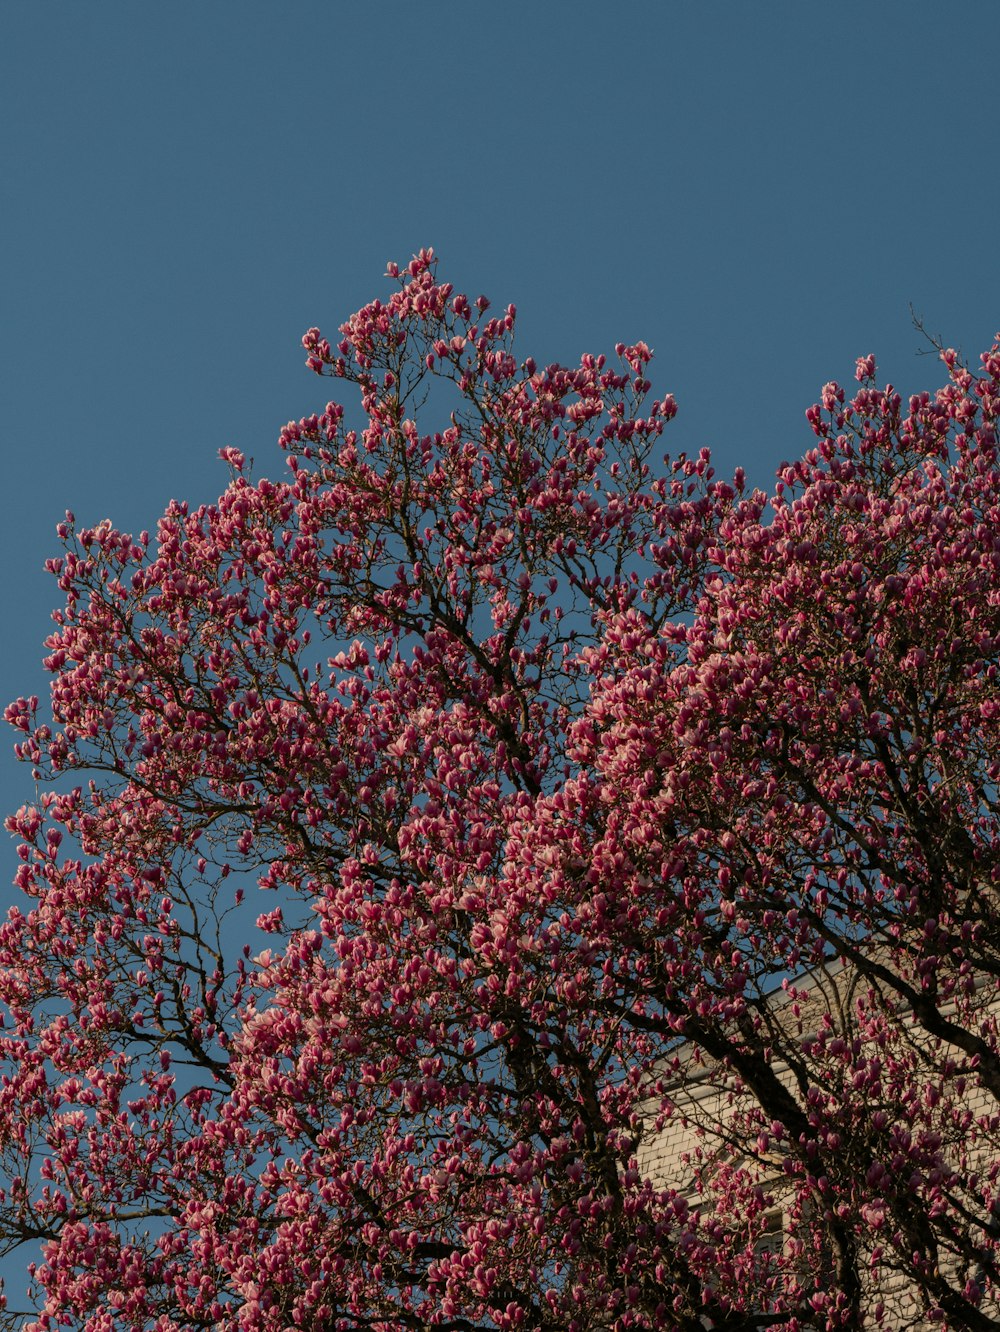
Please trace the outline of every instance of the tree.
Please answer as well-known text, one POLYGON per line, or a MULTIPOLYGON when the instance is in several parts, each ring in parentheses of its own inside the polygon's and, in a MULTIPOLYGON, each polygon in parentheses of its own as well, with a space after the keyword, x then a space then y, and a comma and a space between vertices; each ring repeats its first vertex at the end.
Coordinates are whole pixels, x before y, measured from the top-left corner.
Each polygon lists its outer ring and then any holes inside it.
POLYGON ((233 478, 216 505, 170 504, 154 539, 66 521, 53 571, 66 598, 48 645, 53 725, 38 722, 38 699, 20 699, 6 712, 46 793, 7 822, 22 844, 18 886, 32 901, 1 929, 0 1233, 7 1251, 36 1245, 37 1328, 406 1329, 801 1329, 898 1325, 878 1292, 902 1281, 918 1314, 953 1329, 993 1329, 998 1270, 997 810, 1000 612, 999 343, 976 376, 945 351, 946 387, 903 403, 863 359, 853 400, 831 383, 809 416, 818 444, 766 494, 715 478, 707 456, 650 462, 674 399, 651 399, 643 343, 567 368, 514 359, 514 307, 495 317, 442 282, 426 250, 329 342, 314 328, 303 339, 311 369, 361 390, 357 420, 336 403, 282 431, 287 479, 253 481, 237 449, 222 450, 233 478), (673 1185, 641 1172, 638 1156, 678 1115, 693 1077, 713 1087, 725 1112, 673 1185), (792 1223, 783 1249, 761 1243, 776 1198, 792 1223))

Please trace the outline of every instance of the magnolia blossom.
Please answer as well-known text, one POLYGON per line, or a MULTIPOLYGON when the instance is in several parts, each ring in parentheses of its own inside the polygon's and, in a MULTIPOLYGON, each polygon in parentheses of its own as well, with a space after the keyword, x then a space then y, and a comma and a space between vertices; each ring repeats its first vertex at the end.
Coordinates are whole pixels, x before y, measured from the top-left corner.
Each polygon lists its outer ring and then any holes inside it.
POLYGON ((831 382, 807 415, 816 443, 781 471, 771 494, 716 477, 708 454, 660 459, 661 435, 677 408, 671 394, 654 397, 644 342, 545 369, 514 351, 515 310, 457 293, 423 250, 333 336, 306 332, 307 365, 345 398, 282 429, 283 479, 251 481, 235 446, 221 450, 232 477, 216 504, 170 503, 152 535, 60 524, 63 554, 49 563, 64 600, 48 643, 51 701, 22 697, 6 713, 43 794, 6 822, 20 843, 19 904, 0 928, 0 1238, 29 1268, 34 1309, 25 1328, 283 1331, 722 1329, 996 1328, 1000 1107, 998 848, 1000 582, 999 343, 972 370, 946 351, 942 387, 904 401, 862 357, 855 397, 831 382), (656 1143, 683 1129, 691 1142, 668 1180, 647 1166, 656 1143))

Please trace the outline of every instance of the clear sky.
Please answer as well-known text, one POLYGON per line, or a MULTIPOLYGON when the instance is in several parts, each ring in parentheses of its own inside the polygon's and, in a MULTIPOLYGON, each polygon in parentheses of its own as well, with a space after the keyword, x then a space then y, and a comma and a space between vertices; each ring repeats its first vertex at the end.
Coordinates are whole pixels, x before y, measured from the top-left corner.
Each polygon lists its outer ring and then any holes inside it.
MULTIPOLYGON (((281 469, 274 438, 284 421, 324 406, 328 388, 303 369, 299 336, 312 323, 331 329, 368 298, 385 293, 384 264, 432 244, 455 285, 519 307, 520 349, 545 363, 642 337, 655 349, 654 386, 675 392, 681 410, 665 441, 673 450, 711 445, 721 471, 743 464, 752 480, 767 485, 777 463, 809 446, 803 412, 828 378, 850 381, 855 356, 875 350, 885 375, 907 390, 937 381, 938 366, 920 357, 909 304, 949 342, 977 355, 1000 324, 1000 269, 995 254, 1000 176, 995 162, 1000 5, 936 0, 739 3, 447 2, 145 4, 6 4, 3 19, 3 255, 0 425, 8 457, 2 495, 2 699, 45 689, 41 648, 57 589, 41 568, 64 510, 133 530, 152 526, 170 497, 212 501, 227 481, 217 448, 234 443, 255 458, 257 476, 281 469)), ((31 792, 27 774, 0 753, 0 804, 14 808, 31 792)))
MULTIPOLYGON (((777 464, 810 445, 803 413, 828 378, 850 381, 855 357, 875 350, 884 374, 906 391, 939 382, 910 319, 911 302, 930 328, 975 357, 1000 325, 996 79, 1000 5, 949 0, 701 0, 509 0, 503 4, 385 0, 37 3, 3 5, 0 416, 7 461, 2 503, 2 700, 46 689, 40 656, 57 590, 41 565, 56 549, 54 526, 68 507, 88 523, 107 516, 126 529, 152 528, 170 497, 212 501, 228 479, 216 450, 233 443, 255 458, 256 476, 282 468, 274 440, 283 422, 324 406, 329 388, 304 370, 300 334, 313 323, 330 332, 360 304, 385 292, 384 265, 432 244, 457 287, 518 305, 521 354, 563 362, 640 337, 655 348, 654 387, 675 392, 681 411, 664 440, 673 451, 710 445, 723 472, 743 464, 751 480, 767 485, 777 464)), ((8 758, 0 746, 0 806, 10 811, 33 794, 29 774, 8 758)))

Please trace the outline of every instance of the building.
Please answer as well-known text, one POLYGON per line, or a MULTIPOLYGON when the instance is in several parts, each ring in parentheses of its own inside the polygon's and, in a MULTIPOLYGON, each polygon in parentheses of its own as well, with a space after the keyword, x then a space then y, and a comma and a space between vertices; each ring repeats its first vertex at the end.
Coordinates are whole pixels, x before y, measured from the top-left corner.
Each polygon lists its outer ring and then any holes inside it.
MULTIPOLYGON (((817 1294, 855 1282, 858 1326, 915 1332, 948 1327, 1000 1328, 996 1267, 1000 1208, 991 1203, 1000 1184, 1000 1107, 976 1073, 975 1060, 947 1041, 933 1038, 895 999, 891 1005, 852 967, 833 962, 772 993, 733 1034, 761 1062, 759 1079, 744 1061, 741 1075, 726 1060, 712 1059, 693 1041, 681 1044, 657 1080, 638 1154, 639 1173, 657 1187, 682 1194, 703 1223, 720 1227, 734 1252, 743 1241, 754 1260, 762 1311, 779 1309, 781 1296, 798 1286, 817 1294), (764 1110, 767 1085, 780 1084, 790 1109, 775 1124, 764 1110)), ((941 1007, 944 1017, 994 1036, 999 1005, 992 981, 941 1007)))

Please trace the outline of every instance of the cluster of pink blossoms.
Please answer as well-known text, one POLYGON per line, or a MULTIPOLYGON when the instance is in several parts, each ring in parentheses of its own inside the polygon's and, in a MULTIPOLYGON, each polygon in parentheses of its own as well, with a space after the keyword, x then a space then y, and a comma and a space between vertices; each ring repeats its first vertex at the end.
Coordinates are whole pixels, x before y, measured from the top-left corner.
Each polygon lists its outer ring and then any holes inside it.
POLYGON ((903 402, 862 359, 854 399, 832 383, 809 414, 816 447, 781 471, 773 496, 715 478, 707 455, 655 463, 673 397, 652 398, 644 343, 544 369, 513 354, 514 317, 438 282, 433 253, 424 250, 329 341, 315 328, 303 338, 310 368, 360 390, 360 408, 334 404, 283 429, 285 480, 251 482, 238 449, 222 450, 233 478, 216 505, 170 504, 154 536, 63 524, 64 554, 50 563, 66 601, 50 640, 51 722, 31 697, 7 708, 21 755, 47 790, 7 822, 22 844, 17 884, 27 900, 0 928, 0 1244, 27 1256, 36 1306, 30 1329, 397 1332, 401 1329, 734 1332, 895 1326, 888 1291, 905 1289, 917 1316, 951 1329, 994 1329, 1000 1272, 1000 1081, 997 815, 1000 615, 1000 343, 975 374, 946 351, 946 386, 903 402), (696 1142, 668 1180, 650 1167, 656 1142, 682 1123, 696 1142), (722 1108, 714 1123, 688 1124, 694 1087, 722 1108), (776 1208, 788 1238, 764 1244, 776 1208))

